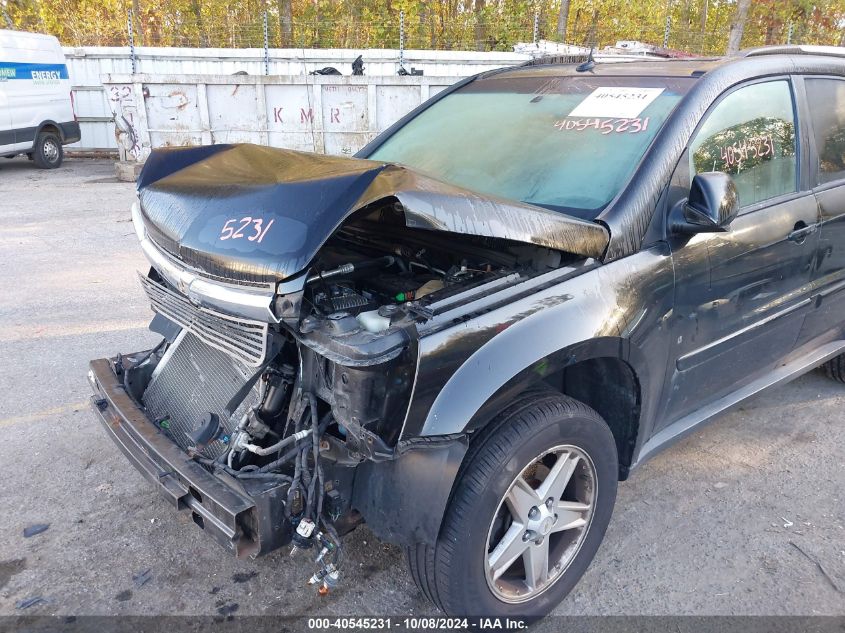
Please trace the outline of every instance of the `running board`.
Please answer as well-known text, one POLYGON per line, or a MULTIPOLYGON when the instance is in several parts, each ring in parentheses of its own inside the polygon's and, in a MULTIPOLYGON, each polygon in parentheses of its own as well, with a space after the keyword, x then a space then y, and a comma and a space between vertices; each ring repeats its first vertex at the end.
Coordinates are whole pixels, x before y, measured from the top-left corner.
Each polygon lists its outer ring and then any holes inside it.
POLYGON ((683 417, 657 433, 643 445, 635 463, 631 465, 631 470, 639 466, 660 451, 685 437, 704 423, 709 421, 749 398, 758 394, 769 388, 786 383, 808 372, 845 351, 845 340, 836 340, 819 347, 810 354, 780 366, 770 373, 729 394, 705 407, 683 417))

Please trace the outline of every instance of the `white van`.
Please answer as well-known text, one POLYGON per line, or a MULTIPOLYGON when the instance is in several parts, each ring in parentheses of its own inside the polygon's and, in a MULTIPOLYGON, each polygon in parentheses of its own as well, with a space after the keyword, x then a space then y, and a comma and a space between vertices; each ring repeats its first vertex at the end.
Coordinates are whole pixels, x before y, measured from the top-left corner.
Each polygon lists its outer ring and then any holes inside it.
POLYGON ((61 164, 63 157, 63 145, 81 140, 80 129, 74 110, 69 77, 65 59, 58 40, 54 36, 0 29, 0 156, 10 157, 25 153, 40 168, 56 168, 61 164))

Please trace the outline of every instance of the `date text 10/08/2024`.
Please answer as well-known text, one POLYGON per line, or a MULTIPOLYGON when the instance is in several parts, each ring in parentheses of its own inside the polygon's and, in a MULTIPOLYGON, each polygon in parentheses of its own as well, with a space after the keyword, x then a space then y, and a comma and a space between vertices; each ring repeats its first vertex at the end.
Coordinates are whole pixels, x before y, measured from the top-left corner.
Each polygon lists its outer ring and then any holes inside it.
POLYGON ((309 618, 307 624, 308 629, 316 631, 325 630, 407 630, 411 631, 428 630, 440 631, 445 630, 457 630, 464 631, 469 630, 490 631, 523 630, 527 629, 528 625, 524 620, 512 618, 483 618, 419 617, 339 617, 335 618, 322 617, 318 618, 309 618))

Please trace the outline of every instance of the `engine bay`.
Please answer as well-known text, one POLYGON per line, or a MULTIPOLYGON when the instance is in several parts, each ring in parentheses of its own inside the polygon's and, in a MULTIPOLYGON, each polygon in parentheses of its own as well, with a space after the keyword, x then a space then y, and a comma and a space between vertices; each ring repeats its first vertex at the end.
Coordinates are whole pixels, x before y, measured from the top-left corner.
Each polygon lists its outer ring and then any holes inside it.
POLYGON ((170 321, 157 323, 165 340, 147 354, 119 358, 115 366, 126 388, 159 430, 213 475, 280 497, 282 532, 272 547, 288 542, 301 549, 317 548, 318 569, 311 581, 326 591, 337 581, 341 552, 340 536, 363 520, 352 503, 355 466, 367 461, 375 463, 393 460, 402 452, 401 433, 414 386, 418 327, 446 303, 450 310, 492 293, 494 283, 509 285, 558 267, 567 260, 561 252, 532 245, 472 235, 438 233, 407 227, 398 204, 366 209, 349 219, 324 244, 306 272, 303 285, 296 295, 284 297, 285 312, 274 325, 256 323, 198 308, 153 269, 143 283, 156 311, 170 321), (243 362, 257 340, 265 345, 250 367, 243 362))
POLYGON ((354 314, 365 329, 374 333, 387 329, 387 319, 396 314, 403 305, 421 308, 508 274, 530 275, 561 266, 563 255, 558 251, 496 239, 453 234, 447 235, 405 227, 400 206, 395 204, 362 214, 345 224, 321 249, 307 278, 306 315, 325 316, 340 312, 354 314))

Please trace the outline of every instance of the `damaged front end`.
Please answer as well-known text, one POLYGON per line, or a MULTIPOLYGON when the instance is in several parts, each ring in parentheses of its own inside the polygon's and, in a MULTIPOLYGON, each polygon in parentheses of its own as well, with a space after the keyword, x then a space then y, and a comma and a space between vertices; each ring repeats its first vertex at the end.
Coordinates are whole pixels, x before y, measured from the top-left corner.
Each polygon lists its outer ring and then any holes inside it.
MULTIPOLYGON (((154 152, 139 179, 139 202, 133 209, 134 227, 152 267, 140 280, 156 315, 150 327, 165 337, 156 349, 92 362, 89 377, 95 391, 94 404, 111 436, 133 463, 178 508, 190 511, 195 522, 238 556, 260 555, 292 541, 299 548, 315 548, 320 566, 312 580, 327 588, 336 578, 341 536, 363 520, 381 522, 378 534, 391 538, 391 515, 416 502, 397 491, 403 480, 439 477, 438 464, 454 469, 466 449, 465 436, 404 436, 404 422, 414 404, 421 326, 439 317, 446 328, 469 318, 461 308, 579 259, 600 256, 608 241, 604 228, 533 206, 487 198, 431 179, 400 166, 241 145, 154 152), (378 463, 409 464, 374 483, 378 463)), ((425 529, 436 533, 437 517, 425 529)))

